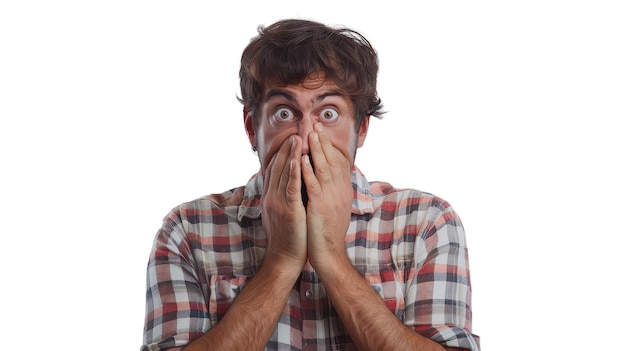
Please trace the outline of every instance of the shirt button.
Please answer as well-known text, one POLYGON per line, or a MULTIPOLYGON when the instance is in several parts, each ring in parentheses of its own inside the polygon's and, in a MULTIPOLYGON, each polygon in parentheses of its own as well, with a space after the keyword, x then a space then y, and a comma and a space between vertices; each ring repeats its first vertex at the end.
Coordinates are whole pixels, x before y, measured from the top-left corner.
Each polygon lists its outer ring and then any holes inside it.
POLYGON ((306 298, 310 300, 313 298, 313 293, 309 290, 308 289, 305 293, 306 298))

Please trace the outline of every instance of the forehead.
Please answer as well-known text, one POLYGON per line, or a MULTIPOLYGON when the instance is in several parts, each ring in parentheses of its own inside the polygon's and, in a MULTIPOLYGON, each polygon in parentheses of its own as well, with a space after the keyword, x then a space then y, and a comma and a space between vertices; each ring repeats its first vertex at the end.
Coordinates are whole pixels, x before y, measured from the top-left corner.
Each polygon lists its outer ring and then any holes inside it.
POLYGON ((298 84, 293 84, 285 85, 276 83, 269 86, 266 90, 264 96, 264 100, 266 101, 276 96, 284 96, 284 92, 294 96, 294 98, 310 96, 313 97, 330 93, 335 96, 346 97, 337 84, 332 79, 328 79, 322 74, 308 77, 298 84))

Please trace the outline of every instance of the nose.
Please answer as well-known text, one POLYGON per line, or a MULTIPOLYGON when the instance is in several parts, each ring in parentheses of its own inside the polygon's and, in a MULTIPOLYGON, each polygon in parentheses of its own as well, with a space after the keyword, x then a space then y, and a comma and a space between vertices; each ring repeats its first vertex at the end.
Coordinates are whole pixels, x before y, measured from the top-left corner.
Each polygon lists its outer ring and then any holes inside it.
POLYGON ((302 140, 302 154, 305 155, 309 154, 309 149, 308 138, 309 134, 313 131, 313 119, 308 116, 304 116, 301 120, 298 126, 298 134, 302 140))

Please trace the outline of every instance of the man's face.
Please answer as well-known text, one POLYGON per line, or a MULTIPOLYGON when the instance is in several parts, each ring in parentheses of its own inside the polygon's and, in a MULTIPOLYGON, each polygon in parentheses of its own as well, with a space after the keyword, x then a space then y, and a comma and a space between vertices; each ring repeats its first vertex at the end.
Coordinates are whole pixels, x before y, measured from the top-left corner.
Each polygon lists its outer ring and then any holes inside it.
POLYGON ((266 169, 272 157, 289 136, 296 135, 302 139, 302 155, 309 154, 308 134, 312 131, 315 123, 322 123, 325 132, 329 137, 333 146, 343 154, 353 166, 357 148, 362 146, 366 136, 369 124, 369 117, 364 118, 358 130, 355 125, 355 112, 353 104, 349 97, 342 94, 336 84, 331 80, 325 80, 323 76, 318 78, 307 78, 301 85, 290 85, 270 88, 265 94, 265 101, 260 105, 255 118, 248 114, 244 115, 245 126, 251 145, 257 148, 262 171, 266 169), (257 121, 252 120, 257 117, 257 121))

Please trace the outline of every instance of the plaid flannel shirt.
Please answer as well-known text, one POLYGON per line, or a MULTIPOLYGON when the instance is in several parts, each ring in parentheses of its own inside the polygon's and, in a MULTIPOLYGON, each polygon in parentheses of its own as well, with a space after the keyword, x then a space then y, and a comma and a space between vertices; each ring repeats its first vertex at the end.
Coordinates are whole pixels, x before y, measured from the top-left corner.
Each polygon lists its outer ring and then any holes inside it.
MULTIPOLYGON (((346 237, 347 253, 353 265, 378 293, 392 312, 411 329, 451 349, 479 350, 479 338, 471 333, 471 291, 467 252, 463 228, 459 218, 447 202, 430 194, 408 189, 398 190, 383 182, 368 182, 356 166, 352 173, 354 196, 351 221, 346 237)), ((207 196, 181 205, 170 212, 156 236, 147 269, 147 295, 143 350, 178 350, 200 336, 221 320, 237 295, 258 270, 263 261, 267 240, 261 224, 260 198, 263 185, 262 175, 256 173, 246 185, 223 193, 207 196)), ((308 263, 291 292, 275 330, 267 345, 267 350, 352 350, 356 349, 330 302, 314 269, 308 263)))

